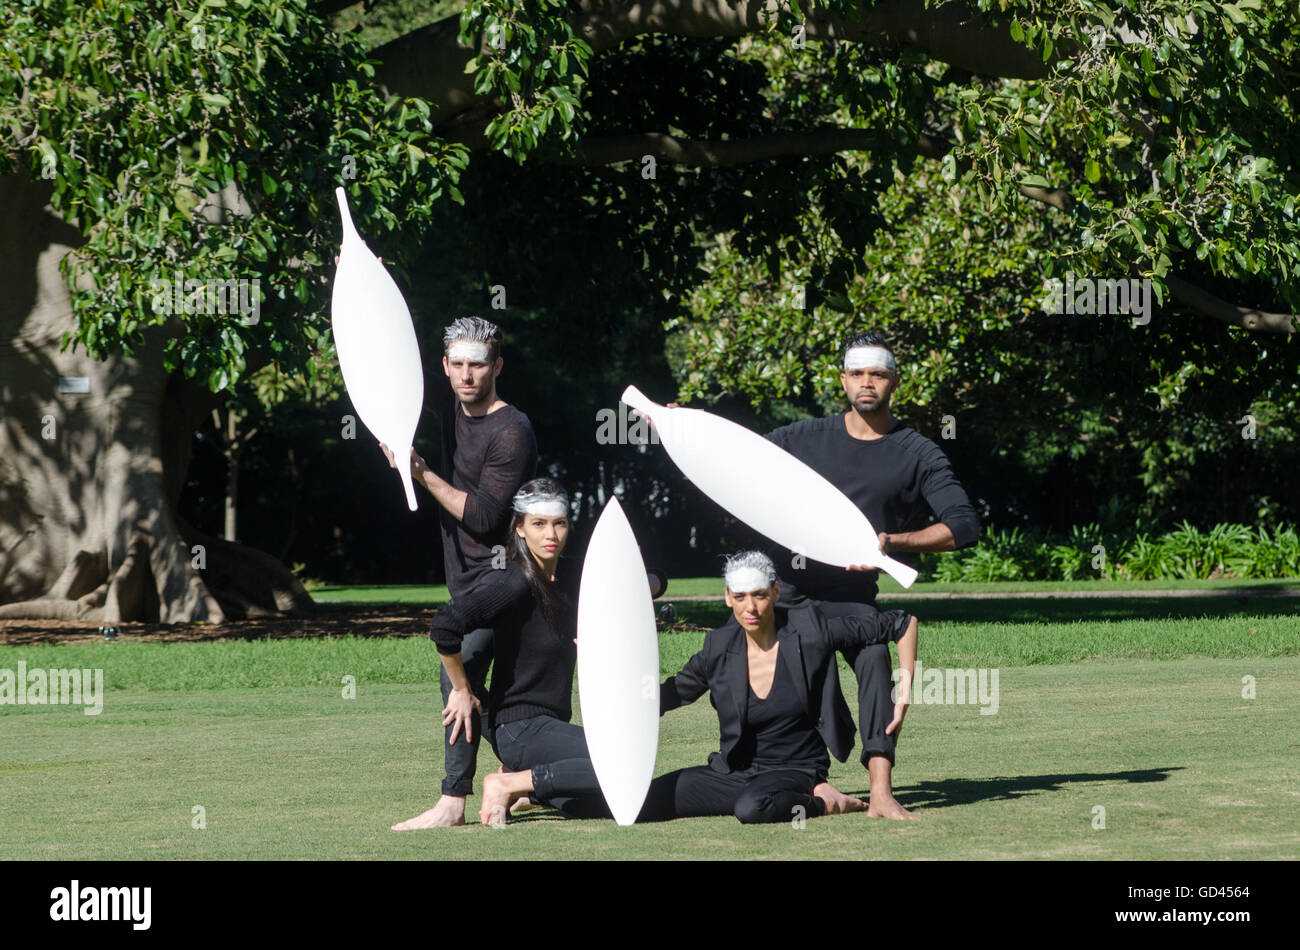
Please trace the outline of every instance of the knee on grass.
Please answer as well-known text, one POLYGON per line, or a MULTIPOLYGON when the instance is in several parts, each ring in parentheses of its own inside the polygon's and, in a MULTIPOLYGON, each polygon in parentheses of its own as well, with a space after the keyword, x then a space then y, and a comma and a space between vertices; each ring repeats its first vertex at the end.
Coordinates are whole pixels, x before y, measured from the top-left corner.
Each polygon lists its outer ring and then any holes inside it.
POLYGON ((735 802, 733 813, 738 820, 743 823, 771 823, 783 820, 788 816, 777 814, 776 804, 774 796, 768 793, 755 793, 742 792, 735 802))

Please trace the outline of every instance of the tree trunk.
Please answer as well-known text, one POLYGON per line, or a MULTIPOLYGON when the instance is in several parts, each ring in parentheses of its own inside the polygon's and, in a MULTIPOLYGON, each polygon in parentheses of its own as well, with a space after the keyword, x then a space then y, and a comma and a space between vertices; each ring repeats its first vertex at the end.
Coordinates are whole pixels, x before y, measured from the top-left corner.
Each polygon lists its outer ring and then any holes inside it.
POLYGON ((233 542, 237 541, 237 507, 239 464, 239 457, 237 453, 231 453, 227 458, 227 470, 224 509, 224 529, 223 536, 226 541, 233 542))
POLYGON ((0 299, 0 605, 0 618, 76 618, 98 621, 215 622, 276 612, 305 613, 313 609, 309 595, 283 565, 268 555, 201 535, 178 522, 176 507, 185 478, 196 419, 210 409, 211 395, 163 371, 164 329, 152 328, 135 352, 96 361, 79 352, 60 352, 61 336, 74 326, 69 293, 57 266, 62 256, 80 243, 80 235, 48 208, 49 185, 18 176, 0 177, 0 280, 7 292, 0 299))
POLYGON ((232 543, 237 541, 237 516, 239 469, 243 443, 237 434, 238 424, 236 411, 229 409, 226 415, 226 430, 224 434, 226 469, 226 478, 224 508, 224 540, 232 543))

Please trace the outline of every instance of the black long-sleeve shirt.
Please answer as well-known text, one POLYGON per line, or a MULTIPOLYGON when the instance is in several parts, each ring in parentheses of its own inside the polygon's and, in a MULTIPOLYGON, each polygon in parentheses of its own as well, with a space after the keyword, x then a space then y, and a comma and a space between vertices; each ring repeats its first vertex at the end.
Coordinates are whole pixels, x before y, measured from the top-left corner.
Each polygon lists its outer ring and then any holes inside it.
POLYGON ((571 695, 576 658, 575 617, 570 594, 561 583, 556 590, 562 603, 563 629, 556 631, 548 625, 518 562, 512 560, 504 571, 493 571, 469 593, 440 608, 434 615, 430 634, 440 654, 460 653, 462 637, 476 628, 493 627, 493 672, 489 695, 489 727, 546 714, 568 723, 572 716, 571 695))
MULTIPOLYGON (((900 422, 879 440, 859 440, 848 434, 843 414, 788 424, 767 434, 768 439, 800 459, 836 486, 861 509, 877 532, 900 533, 925 528, 933 518, 949 527, 957 549, 974 545, 979 533, 979 520, 945 455, 936 444, 900 422)), ((794 552, 778 546, 770 551, 784 586, 793 583, 800 592, 815 599, 874 601, 877 587, 875 572, 851 572, 807 558, 796 569, 794 552)), ((903 554, 894 556, 915 566, 915 556, 903 554)))
POLYGON ((514 496, 522 484, 534 476, 538 455, 535 435, 527 415, 510 404, 484 416, 467 416, 449 385, 439 405, 441 426, 441 453, 438 474, 453 487, 467 493, 462 520, 458 521, 444 508, 439 511, 447 585, 453 600, 468 594, 492 569, 493 547, 505 543, 514 496))

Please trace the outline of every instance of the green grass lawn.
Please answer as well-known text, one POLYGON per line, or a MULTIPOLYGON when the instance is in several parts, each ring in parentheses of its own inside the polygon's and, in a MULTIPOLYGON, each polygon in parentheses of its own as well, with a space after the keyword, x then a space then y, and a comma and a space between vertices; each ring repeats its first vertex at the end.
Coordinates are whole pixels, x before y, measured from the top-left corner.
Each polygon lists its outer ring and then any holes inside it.
MULTIPOLYGON (((919 581, 906 591, 888 575, 882 575, 879 584, 880 592, 886 594, 919 593, 1029 593, 1065 591, 1221 590, 1238 588, 1257 589, 1300 589, 1300 578, 1273 580, 1218 579, 1214 580, 1168 580, 1127 582, 1091 580, 1069 582, 1045 581, 978 583, 946 583, 919 581)), ((435 604, 448 602, 450 598, 445 585, 405 585, 339 586, 329 585, 313 590, 312 597, 320 603, 402 603, 435 604)), ((713 596, 721 598, 721 577, 671 578, 668 591, 662 598, 663 602, 686 596, 713 596)))
MULTIPOLYGON (((479 827, 397 834, 386 829, 432 804, 442 772, 435 652, 425 637, 157 644, 124 642, 0 649, 0 667, 102 667, 108 691, 100 717, 67 707, 0 707, 0 858, 272 858, 862 858, 1296 859, 1300 854, 1300 621, 1292 613, 1061 621, 926 622, 921 657, 925 665, 998 668, 998 714, 982 716, 977 705, 915 705, 908 717, 895 790, 924 820, 903 824, 846 816, 773 826, 742 826, 732 818, 693 819, 633 829, 533 812, 501 832, 479 827), (356 699, 342 697, 344 676, 356 677, 356 699), (1246 676, 1255 678, 1256 699, 1241 696, 1246 676), (196 805, 204 810, 207 829, 192 829, 196 805), (1093 828, 1101 806, 1106 828, 1093 828)), ((716 715, 705 699, 662 719, 658 772, 701 763, 717 745, 716 715)), ((699 632, 661 636, 663 670, 673 673, 701 641, 699 632)), ((866 772, 853 758, 832 768, 832 781, 847 791, 866 794, 866 772)), ((497 766, 485 746, 479 774, 497 766)))
POLYGON ((1300 578, 1264 579, 1219 578, 1212 580, 1190 580, 1168 579, 1136 581, 1086 580, 1069 581, 935 582, 921 580, 906 590, 891 577, 882 575, 879 586, 881 593, 1040 593, 1086 591, 1203 590, 1260 589, 1300 589, 1300 578))

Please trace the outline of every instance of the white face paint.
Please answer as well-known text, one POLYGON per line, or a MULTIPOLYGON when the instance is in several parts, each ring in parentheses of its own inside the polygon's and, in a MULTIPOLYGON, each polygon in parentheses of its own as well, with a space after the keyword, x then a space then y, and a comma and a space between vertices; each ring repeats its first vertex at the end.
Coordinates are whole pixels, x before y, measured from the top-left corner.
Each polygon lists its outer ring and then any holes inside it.
POLYGON ((754 567, 736 567, 725 575, 726 588, 734 594, 741 594, 768 589, 772 583, 766 572, 754 567))
POLYGON ((884 369, 892 373, 897 373, 894 355, 882 347, 876 346, 857 346, 849 349, 845 356, 844 367, 846 371, 853 370, 879 368, 884 369))
POLYGON ((521 514, 539 515, 549 517, 563 517, 568 515, 568 502, 555 496, 544 496, 530 495, 521 500, 516 500, 514 506, 515 512, 521 514))
POLYGON ((487 364, 489 352, 487 344, 475 342, 458 341, 451 344, 447 351, 447 357, 448 361, 464 360, 472 363, 487 364))

